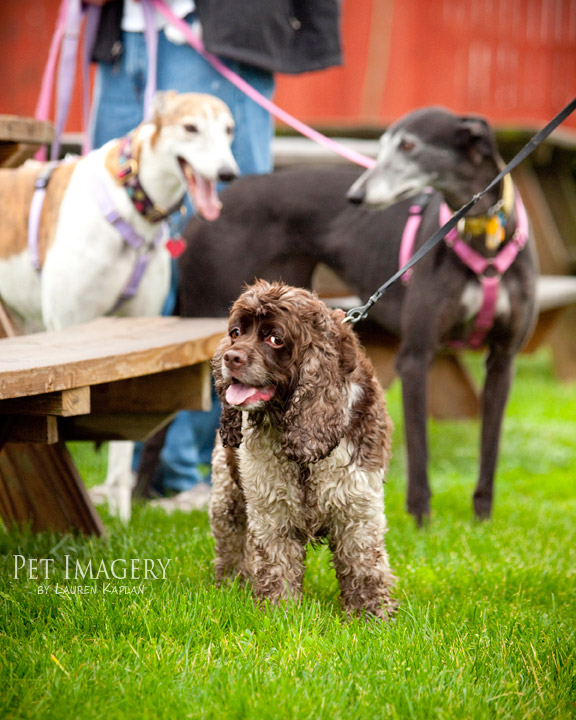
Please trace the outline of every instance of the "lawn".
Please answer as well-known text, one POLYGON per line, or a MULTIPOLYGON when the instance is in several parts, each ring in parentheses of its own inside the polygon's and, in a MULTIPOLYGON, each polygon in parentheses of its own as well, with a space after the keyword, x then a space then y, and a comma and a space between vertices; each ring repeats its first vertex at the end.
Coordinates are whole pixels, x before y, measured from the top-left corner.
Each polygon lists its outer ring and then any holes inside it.
MULTIPOLYGON (((102 511, 109 536, 105 541, 0 530, 3 563, 0 581, 0 718, 296 718, 300 719, 407 718, 576 718, 576 385, 559 385, 553 378, 547 353, 521 358, 504 429, 493 520, 479 524, 472 518, 471 497, 477 466, 478 423, 431 423, 433 510, 431 525, 418 530, 404 510, 405 469, 399 389, 396 383, 387 396, 395 425, 394 456, 387 483, 388 550, 398 581, 399 612, 392 623, 346 621, 339 607, 337 585, 326 547, 309 550, 304 602, 264 611, 255 608, 249 589, 234 585, 218 590, 212 580, 213 545, 206 512, 167 516, 161 510, 138 504, 128 529, 102 511)), ((77 444, 72 450, 89 485, 100 480, 107 455, 77 444)))

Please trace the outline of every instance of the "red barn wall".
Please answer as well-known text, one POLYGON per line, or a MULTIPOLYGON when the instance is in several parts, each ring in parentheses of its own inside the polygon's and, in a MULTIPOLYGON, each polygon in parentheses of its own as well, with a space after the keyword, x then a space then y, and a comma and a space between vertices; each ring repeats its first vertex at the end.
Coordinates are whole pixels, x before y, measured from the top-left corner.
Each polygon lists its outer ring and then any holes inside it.
MULTIPOLYGON (((278 76, 276 100, 283 108, 316 127, 341 131, 378 130, 404 113, 421 105, 440 104, 461 112, 476 112, 484 115, 498 126, 534 129, 543 125, 576 94, 576 0, 344 0, 343 26, 345 67, 299 76, 278 76)), ((2 70, 0 113, 33 116, 60 0, 2 0, 0 7, 0 59, 2 70)), ((77 131, 81 128, 80 78, 66 130, 77 131)), ((576 133, 576 117, 572 117, 563 125, 563 132, 576 133)))

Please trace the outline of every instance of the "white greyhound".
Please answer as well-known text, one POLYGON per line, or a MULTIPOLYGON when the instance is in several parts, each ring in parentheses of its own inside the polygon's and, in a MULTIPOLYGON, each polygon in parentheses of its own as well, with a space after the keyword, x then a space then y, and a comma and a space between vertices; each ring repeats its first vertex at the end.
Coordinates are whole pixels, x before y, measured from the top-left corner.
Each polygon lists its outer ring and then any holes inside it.
MULTIPOLYGON (((117 139, 79 159, 57 164, 30 162, 18 169, 0 170, 0 214, 4 226, 0 239, 0 296, 10 313, 22 324, 24 331, 57 330, 105 315, 146 316, 159 315, 169 288, 170 270, 163 229, 166 216, 180 206, 187 189, 196 210, 210 221, 219 216, 220 204, 215 190, 217 181, 234 179, 239 171, 230 149, 235 124, 227 106, 213 95, 158 93, 151 117, 125 137, 117 139)), ((133 476, 131 471, 132 443, 110 442, 109 468, 104 488, 111 510, 127 521, 130 516, 133 476)))

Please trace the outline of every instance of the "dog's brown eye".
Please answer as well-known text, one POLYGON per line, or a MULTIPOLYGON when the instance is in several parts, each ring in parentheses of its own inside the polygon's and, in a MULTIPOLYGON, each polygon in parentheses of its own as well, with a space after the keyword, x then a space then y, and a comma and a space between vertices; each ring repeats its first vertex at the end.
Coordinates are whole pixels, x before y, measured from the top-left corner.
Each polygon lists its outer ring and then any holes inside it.
POLYGON ((278 348, 278 347, 282 347, 284 344, 283 340, 278 336, 272 334, 266 338, 266 342, 272 346, 278 348))
POLYGON ((409 152, 415 147, 415 143, 411 141, 405 139, 400 142, 399 147, 403 152, 409 152))
POLYGON ((229 332, 229 337, 233 339, 235 339, 239 337, 240 336, 240 332, 239 328, 235 327, 236 328, 232 328, 229 332))
POLYGON ((196 133, 198 132, 198 128, 197 125, 193 124, 186 124, 185 126, 184 124, 184 129, 188 132, 192 133, 196 133))
POLYGON ((234 127, 232 126, 227 126, 226 131, 226 133, 230 136, 232 136, 234 133, 234 127))

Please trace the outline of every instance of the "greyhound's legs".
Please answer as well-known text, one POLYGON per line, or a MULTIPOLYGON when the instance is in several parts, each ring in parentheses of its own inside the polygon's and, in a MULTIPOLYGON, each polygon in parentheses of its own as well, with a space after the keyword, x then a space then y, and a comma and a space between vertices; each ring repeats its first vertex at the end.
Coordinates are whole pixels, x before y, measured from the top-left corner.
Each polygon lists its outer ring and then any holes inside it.
POLYGON ((474 493, 473 500, 475 515, 480 519, 489 517, 491 513, 493 497, 493 485, 498 456, 499 442, 503 417, 508 398, 512 380, 513 370, 513 357, 509 354, 498 353, 491 351, 487 359, 486 368, 486 374, 482 402, 482 425, 479 479, 474 493))
POLYGON ((129 522, 131 513, 131 497, 135 479, 132 469, 133 443, 126 441, 114 441, 109 443, 108 470, 104 486, 108 501, 110 512, 116 515, 124 522, 129 522))
POLYGON ((405 350, 401 347, 397 360, 397 370, 401 378, 408 468, 408 481, 407 508, 419 524, 430 515, 430 491, 427 472, 428 453, 427 430, 427 382, 429 359, 426 354, 405 350))

